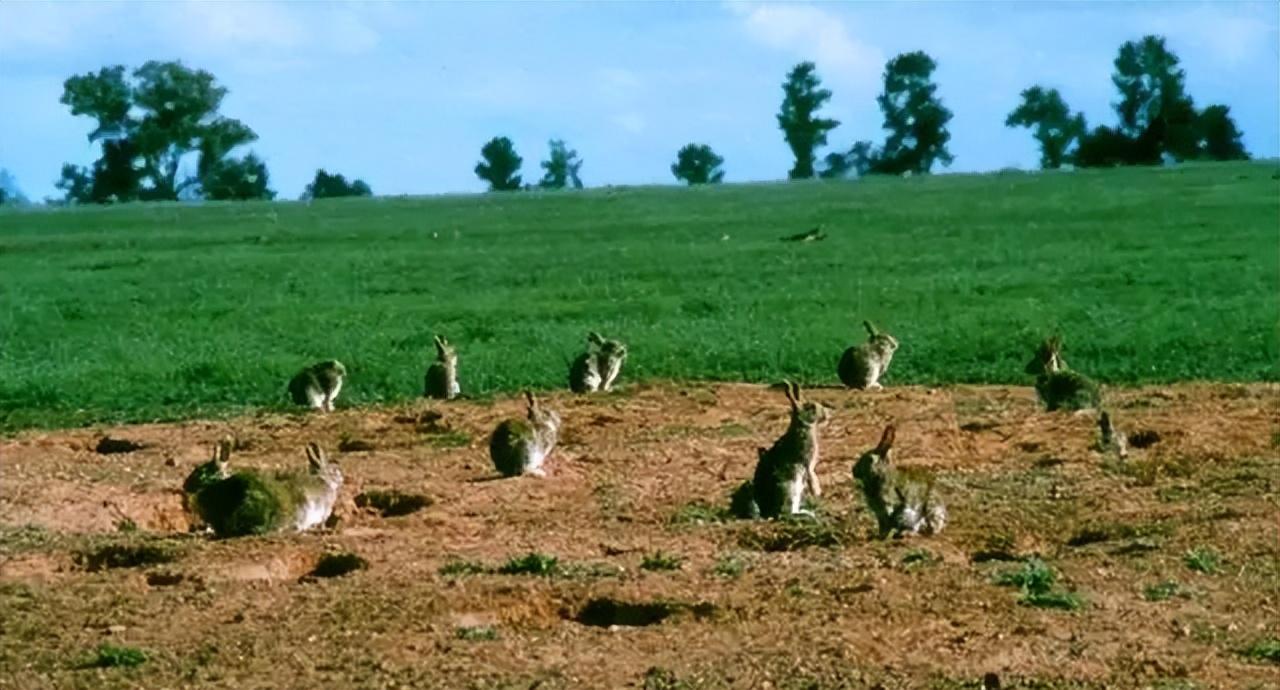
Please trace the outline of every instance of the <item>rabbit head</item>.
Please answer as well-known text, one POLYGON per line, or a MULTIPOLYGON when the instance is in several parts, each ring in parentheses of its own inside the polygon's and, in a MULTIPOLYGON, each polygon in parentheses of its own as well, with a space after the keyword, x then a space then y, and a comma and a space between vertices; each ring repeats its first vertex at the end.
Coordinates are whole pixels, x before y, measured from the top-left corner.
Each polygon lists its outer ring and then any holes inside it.
POLYGON ((544 409, 531 391, 526 391, 525 395, 527 403, 527 418, 535 430, 557 434, 561 425, 561 419, 558 413, 552 410, 544 409))
POLYGON ((340 469, 336 464, 329 462, 326 454, 316 442, 309 442, 306 448, 306 453, 308 461, 308 470, 311 475, 319 478, 327 485, 332 488, 340 487, 343 482, 343 475, 340 469))
POLYGON ((830 408, 820 403, 804 398, 798 385, 790 381, 783 381, 785 392, 791 407, 792 425, 800 425, 811 427, 827 422, 831 415, 830 408))
POLYGON ((229 460, 234 441, 228 436, 219 441, 215 447, 212 458, 208 461, 196 467, 187 477, 183 485, 183 493, 189 495, 194 495, 204 488, 230 476, 229 460))
POLYGON ((890 334, 880 331, 869 321, 864 320, 863 324, 869 335, 868 344, 872 351, 879 353, 882 356, 891 355, 895 352, 899 345, 898 341, 890 334))
POLYGON ((1043 341, 1037 350, 1034 357, 1027 363, 1026 373, 1036 375, 1058 372, 1066 369, 1065 363, 1061 357, 1061 338, 1057 335, 1043 341))
POLYGON ((864 453, 855 464, 853 470, 853 476, 857 479, 865 482, 873 478, 884 476, 891 462, 891 456, 896 430, 894 424, 888 424, 884 430, 877 447, 864 453))
POLYGON ((448 366, 456 366, 457 360, 457 354, 455 349, 450 344, 447 339, 442 336, 436 335, 434 341, 437 352, 437 361, 448 366))

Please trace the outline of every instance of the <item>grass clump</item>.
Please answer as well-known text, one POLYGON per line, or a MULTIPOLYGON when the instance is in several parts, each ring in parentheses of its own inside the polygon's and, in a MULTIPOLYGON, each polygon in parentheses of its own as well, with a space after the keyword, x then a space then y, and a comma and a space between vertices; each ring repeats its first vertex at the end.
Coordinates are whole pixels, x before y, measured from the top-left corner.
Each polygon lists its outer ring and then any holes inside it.
POLYGON ((1021 568, 1006 571, 996 575, 995 584, 1020 588, 1021 592, 1019 603, 1038 608, 1069 610, 1077 610, 1083 607, 1084 601, 1076 593, 1055 589, 1057 574, 1049 565, 1037 558, 1031 558, 1024 562, 1021 568))
POLYGON ((1167 600, 1175 596, 1185 596, 1185 592, 1179 583, 1169 580, 1147 586, 1143 592, 1143 596, 1146 601, 1153 602, 1158 602, 1167 600))
POLYGON ((439 574, 447 577, 484 574, 490 570, 482 564, 477 562, 454 558, 450 558, 438 570, 439 574))
POLYGON ((77 553, 74 558, 78 565, 90 572, 121 568, 135 568, 174 562, 178 556, 177 550, 169 544, 109 544, 97 548, 77 553))
POLYGON ((536 552, 532 552, 523 556, 513 557, 497 568, 497 573, 507 575, 530 575, 548 577, 555 575, 560 571, 560 563, 556 557, 536 552))
POLYGON ((717 507, 703 501, 695 501, 681 507, 669 520, 669 524, 676 525, 696 525, 717 523, 726 521, 729 517, 729 512, 723 508, 717 507))
POLYGON ((1280 638, 1272 637, 1267 637, 1256 641, 1246 648, 1241 651, 1242 655, 1251 660, 1262 662, 1268 662, 1274 664, 1280 664, 1280 638))
POLYGON ((498 635, 496 629, 490 626, 463 626, 455 629, 455 638, 468 641, 493 641, 498 639, 498 635))
POLYGON ((727 555, 719 558, 711 569, 712 574, 722 578, 735 579, 740 577, 746 568, 746 562, 740 557, 736 555, 727 555))
POLYGON ((431 505, 431 501, 426 495, 400 492, 396 490, 370 490, 357 495, 355 501, 357 506, 361 508, 368 508, 376 511, 383 517, 397 517, 407 515, 423 509, 431 505))
POLYGON ((640 566, 642 570, 655 571, 672 571, 681 569, 683 562, 683 558, 674 554, 669 554, 659 551, 648 555, 643 558, 640 566))
POLYGON ((326 553, 320 558, 311 574, 311 576, 325 578, 338 577, 356 571, 368 568, 368 562, 357 554, 349 552, 340 552, 338 553, 326 553))
POLYGON ((131 668, 139 666, 148 661, 148 656, 142 649, 104 644, 96 649, 92 657, 83 666, 89 668, 131 668))
POLYGON ((739 545, 747 549, 768 552, 796 551, 814 547, 825 548, 836 548, 849 541, 848 536, 842 529, 825 521, 812 519, 785 519, 754 525, 752 529, 743 531, 739 536, 739 545))
POLYGON ((1199 547, 1187 551, 1184 555, 1184 564, 1191 570, 1210 575, 1218 573, 1221 565, 1221 560, 1217 552, 1206 547, 1199 547))

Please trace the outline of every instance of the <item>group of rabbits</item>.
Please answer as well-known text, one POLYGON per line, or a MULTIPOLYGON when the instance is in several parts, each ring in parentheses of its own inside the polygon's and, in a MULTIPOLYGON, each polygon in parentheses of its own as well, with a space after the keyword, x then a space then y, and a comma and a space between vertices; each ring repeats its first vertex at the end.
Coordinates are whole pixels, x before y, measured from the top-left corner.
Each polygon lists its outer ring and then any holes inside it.
MULTIPOLYGON (((218 536, 227 537, 287 530, 305 531, 330 520, 344 476, 315 442, 307 445, 307 472, 266 473, 247 469, 230 471, 231 440, 218 443, 212 459, 194 469, 182 487, 188 509, 218 536)), ((818 430, 833 414, 827 406, 805 398, 797 384, 784 380, 783 387, 790 406, 790 421, 784 434, 768 449, 760 448, 753 476, 737 488, 730 500, 732 514, 743 519, 814 515, 804 505, 806 491, 816 497, 821 495, 816 469, 819 458, 818 430)), ((899 467, 893 460, 894 424, 887 425, 877 446, 861 455, 851 470, 882 536, 932 534, 944 529, 948 510, 935 492, 932 474, 918 468, 899 467)), ((526 392, 526 417, 506 419, 497 425, 490 438, 490 458, 502 476, 547 476, 543 466, 557 442, 562 420, 556 411, 545 409, 531 392, 526 392)), ((1037 376, 1035 389, 1047 409, 1091 409, 1100 405, 1099 387, 1089 378, 1068 369, 1061 356, 1061 340, 1056 337, 1043 341, 1026 371, 1037 376)), ((587 335, 587 349, 570 363, 569 388, 577 394, 612 390, 628 354, 626 345, 593 332, 587 335)), ((864 321, 869 340, 846 350, 839 361, 838 376, 847 387, 859 389, 878 389, 898 347, 898 340, 864 321)), ((306 367, 289 382, 288 390, 293 402, 321 411, 331 411, 347 374, 344 366, 334 359, 306 367)), ((437 356, 424 375, 424 397, 448 400, 460 395, 457 352, 444 337, 434 337, 437 356)), ((1101 413, 1102 443, 1125 455, 1125 436, 1113 427, 1108 413, 1101 413)))

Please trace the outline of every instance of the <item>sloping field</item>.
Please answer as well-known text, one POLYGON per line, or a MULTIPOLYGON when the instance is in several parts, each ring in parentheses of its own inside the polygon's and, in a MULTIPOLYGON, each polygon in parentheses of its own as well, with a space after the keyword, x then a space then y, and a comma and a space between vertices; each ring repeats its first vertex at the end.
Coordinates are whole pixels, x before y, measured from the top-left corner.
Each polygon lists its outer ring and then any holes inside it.
POLYGON ((1121 462, 1094 451, 1092 416, 1041 412, 1028 387, 893 387, 873 394, 814 388, 809 395, 836 408, 823 436, 819 520, 788 523, 732 521, 722 515, 730 491, 751 472, 757 446, 769 444, 787 424, 782 392, 753 385, 635 385, 601 397, 550 397, 567 421, 547 479, 496 480, 486 454, 486 435, 499 418, 521 412, 518 401, 419 403, 317 416, 270 413, 225 420, 49 432, 27 431, 0 442, 0 687, 449 688, 977 688, 989 673, 1005 688, 1272 688, 1280 655, 1280 607, 1276 517, 1280 475, 1275 384, 1183 384, 1108 390, 1111 409, 1123 428, 1152 442, 1121 462), (299 466, 304 442, 316 440, 336 456, 348 478, 335 529, 306 534, 218 541, 189 533, 176 486, 228 432, 239 440, 233 462, 252 467, 299 466), (900 463, 934 468, 951 507, 952 524, 937 537, 882 541, 871 538, 872 520, 853 491, 849 468, 890 419, 899 425, 900 463), (424 495, 430 505, 397 518, 356 506, 356 496, 387 488, 424 495), (1005 572, 1023 572, 1036 555, 1058 576, 1050 592, 1038 598, 996 582, 1005 572), (366 558, 367 567, 333 579, 308 576, 324 553, 342 551, 366 558), (143 446, 131 453, 96 453, 103 435, 143 446), (86 668, 127 662, 133 649, 147 656, 137 667, 86 668))
POLYGON ((1280 310, 1280 264, 1276 259, 1280 177, 1274 162, 1038 174, 954 175, 832 183, 733 185, 704 188, 607 188, 578 192, 188 206, 160 204, 0 213, 0 430, 222 416, 281 407, 287 377, 315 360, 337 358, 352 372, 340 406, 411 400, 419 391, 434 332, 444 334, 459 347, 463 391, 479 396, 564 386, 567 361, 581 350, 586 330, 596 330, 629 344, 628 379, 772 382, 786 376, 814 385, 834 383, 835 361, 846 346, 865 337, 859 323, 868 317, 903 341, 890 377, 893 384, 1027 383, 1020 371, 1036 342, 1054 330, 1063 333, 1068 362, 1110 384, 1280 380, 1276 317, 1280 310), (800 244, 778 240, 821 224, 827 240, 800 244))

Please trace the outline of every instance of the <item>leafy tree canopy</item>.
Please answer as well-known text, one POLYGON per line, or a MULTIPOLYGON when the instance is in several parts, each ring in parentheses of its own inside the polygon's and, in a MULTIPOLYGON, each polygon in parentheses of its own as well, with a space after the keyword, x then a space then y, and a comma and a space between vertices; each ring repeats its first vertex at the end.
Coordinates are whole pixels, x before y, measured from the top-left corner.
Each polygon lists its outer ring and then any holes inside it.
POLYGON ((331 174, 323 169, 318 169, 312 182, 307 185, 302 195, 302 200, 360 196, 372 196, 372 191, 369 185, 360 179, 353 178, 350 182, 340 173, 331 174))
POLYGON ((681 148, 678 152, 676 161, 671 167, 671 171, 677 179, 685 181, 688 185, 707 184, 719 184, 722 180, 725 172, 721 169, 724 159, 713 151, 709 145, 690 143, 681 148))
POLYGON ((543 177, 539 183, 540 187, 546 189, 561 189, 571 186, 575 189, 581 189, 583 185, 578 174, 583 161, 578 158, 577 152, 568 148, 563 140, 550 140, 549 145, 549 158, 540 164, 544 171, 543 177))
POLYGON ((513 144, 510 139, 504 136, 491 139, 482 147, 481 154, 483 160, 475 166, 474 171, 479 178, 489 183, 489 191, 505 191, 520 190, 523 178, 518 174, 523 160, 516 152, 513 144))
POLYGON ((819 117, 817 113, 831 97, 831 91, 822 87, 813 62, 801 62, 789 72, 783 85, 784 96, 779 112, 776 117, 785 139, 795 158, 795 162, 788 174, 789 179, 806 179, 815 175, 814 163, 816 150, 827 143, 827 133, 839 125, 837 120, 819 117))

